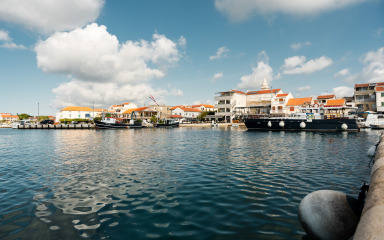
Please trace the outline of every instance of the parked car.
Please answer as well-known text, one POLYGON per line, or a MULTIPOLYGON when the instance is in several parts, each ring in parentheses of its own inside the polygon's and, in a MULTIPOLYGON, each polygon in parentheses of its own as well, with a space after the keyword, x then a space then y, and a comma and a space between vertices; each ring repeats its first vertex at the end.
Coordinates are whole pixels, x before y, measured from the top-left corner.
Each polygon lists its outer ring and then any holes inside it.
POLYGON ((54 121, 52 120, 44 120, 39 123, 44 125, 45 124, 54 124, 54 121))
POLYGON ((72 121, 71 124, 78 124, 80 122, 74 121, 72 121))

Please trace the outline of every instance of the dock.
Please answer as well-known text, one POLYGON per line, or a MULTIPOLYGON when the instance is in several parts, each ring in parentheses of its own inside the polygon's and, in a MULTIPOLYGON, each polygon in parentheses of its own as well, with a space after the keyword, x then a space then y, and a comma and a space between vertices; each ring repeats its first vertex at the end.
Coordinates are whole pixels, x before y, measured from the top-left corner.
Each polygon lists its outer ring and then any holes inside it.
POLYGON ((35 124, 29 124, 25 125, 17 125, 17 129, 58 129, 93 129, 95 128, 95 124, 60 124, 56 125, 50 124, 45 125, 35 124))

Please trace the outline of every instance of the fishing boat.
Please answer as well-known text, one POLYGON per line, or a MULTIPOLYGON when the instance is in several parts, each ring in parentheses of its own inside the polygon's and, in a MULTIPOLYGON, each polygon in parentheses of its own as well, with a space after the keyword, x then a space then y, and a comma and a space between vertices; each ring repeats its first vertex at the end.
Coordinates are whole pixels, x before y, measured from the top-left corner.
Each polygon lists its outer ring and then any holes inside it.
POLYGON ((95 121, 95 128, 100 129, 127 129, 129 125, 118 121, 116 117, 106 117, 104 113, 103 112, 101 121, 95 121))
POLYGON ((177 120, 173 119, 165 119, 160 123, 158 123, 154 126, 157 127, 177 127, 179 126, 179 122, 177 120))
POLYGON ((355 108, 340 106, 335 107, 333 106, 329 107, 325 106, 302 106, 299 113, 293 113, 288 116, 274 116, 263 114, 265 115, 251 115, 245 116, 244 124, 250 130, 256 130, 295 131, 350 131, 355 132, 359 131, 356 118, 347 114, 347 113, 355 108))

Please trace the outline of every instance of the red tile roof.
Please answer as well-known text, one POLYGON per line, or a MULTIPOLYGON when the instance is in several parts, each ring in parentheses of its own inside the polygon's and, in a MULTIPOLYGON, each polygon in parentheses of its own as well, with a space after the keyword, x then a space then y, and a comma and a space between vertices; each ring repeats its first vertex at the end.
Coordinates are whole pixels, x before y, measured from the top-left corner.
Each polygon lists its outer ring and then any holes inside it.
POLYGON ((284 97, 288 96, 288 94, 279 94, 275 97, 284 97))
POLYGON ((322 96, 318 96, 317 99, 326 99, 333 98, 336 96, 334 95, 320 95, 322 96))
POLYGON ((269 90, 255 91, 251 91, 247 92, 247 95, 258 94, 266 94, 275 93, 281 90, 282 89, 271 89, 273 90, 269 90))
POLYGON ((384 87, 376 87, 376 91, 384 91, 384 87))
POLYGON ((307 105, 311 104, 312 98, 313 97, 309 97, 305 98, 293 98, 289 99, 289 100, 286 106, 294 106, 307 105))

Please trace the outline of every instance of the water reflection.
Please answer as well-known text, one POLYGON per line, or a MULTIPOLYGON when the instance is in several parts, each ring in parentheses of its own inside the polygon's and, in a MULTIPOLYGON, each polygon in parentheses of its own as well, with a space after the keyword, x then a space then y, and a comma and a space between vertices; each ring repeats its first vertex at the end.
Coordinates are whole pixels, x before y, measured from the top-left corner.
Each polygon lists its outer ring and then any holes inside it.
POLYGON ((218 128, 196 129, 180 128, 176 129, 151 129, 107 131, 86 130, 44 131, 0 131, 0 151, 2 155, 0 178, 2 184, 0 194, 0 207, 4 212, 0 218, 0 239, 33 238, 62 238, 79 239, 84 238, 101 239, 105 238, 124 239, 128 236, 134 239, 163 238, 183 238, 190 237, 202 239, 220 238, 225 239, 300 239, 304 233, 297 219, 297 205, 307 193, 321 189, 333 189, 357 196, 359 185, 369 178, 369 169, 365 167, 365 151, 378 140, 379 132, 344 133, 278 132, 249 132, 242 129, 218 128))

